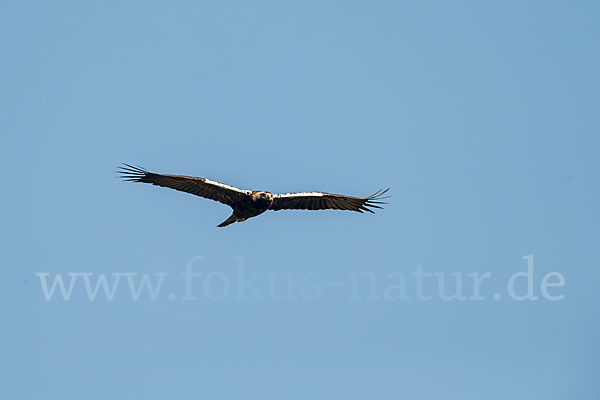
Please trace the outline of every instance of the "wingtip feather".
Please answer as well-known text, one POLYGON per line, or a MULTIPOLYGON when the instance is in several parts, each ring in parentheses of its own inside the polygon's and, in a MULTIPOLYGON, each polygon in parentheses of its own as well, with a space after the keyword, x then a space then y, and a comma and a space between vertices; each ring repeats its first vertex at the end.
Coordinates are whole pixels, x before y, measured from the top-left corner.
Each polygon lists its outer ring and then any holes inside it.
POLYGON ((147 170, 143 168, 138 166, 134 166, 126 163, 122 163, 122 165, 118 167, 116 173, 120 174, 119 177, 125 181, 136 182, 141 182, 147 176, 148 172, 147 170))

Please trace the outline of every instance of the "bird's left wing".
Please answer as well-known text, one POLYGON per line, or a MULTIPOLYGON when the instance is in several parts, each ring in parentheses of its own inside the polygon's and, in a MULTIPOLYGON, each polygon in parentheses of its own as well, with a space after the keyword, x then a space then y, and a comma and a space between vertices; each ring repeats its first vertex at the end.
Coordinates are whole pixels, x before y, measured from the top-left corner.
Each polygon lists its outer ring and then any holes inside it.
POLYGON ((214 200, 233 207, 236 202, 241 201, 244 197, 249 196, 251 192, 204 178, 196 177, 152 173, 142 168, 124 164, 118 171, 123 179, 127 181, 150 183, 154 185, 165 187, 185 192, 209 199, 214 200))
POLYGON ((370 196, 363 198, 320 192, 312 192, 276 194, 270 209, 275 211, 285 209, 323 210, 328 209, 347 210, 359 212, 367 211, 373 213, 370 208, 375 208, 379 209, 383 208, 378 204, 386 204, 380 200, 387 198, 389 196, 383 196, 390 188, 379 191, 370 196))

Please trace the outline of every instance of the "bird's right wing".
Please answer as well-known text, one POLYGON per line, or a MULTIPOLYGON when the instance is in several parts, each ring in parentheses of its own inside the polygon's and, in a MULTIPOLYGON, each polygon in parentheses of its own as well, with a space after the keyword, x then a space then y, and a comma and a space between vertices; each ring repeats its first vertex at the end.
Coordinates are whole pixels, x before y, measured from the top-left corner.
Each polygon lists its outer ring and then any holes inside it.
POLYGON ((170 188, 220 202, 233 207, 233 205, 251 194, 251 192, 237 188, 204 178, 176 175, 158 174, 150 172, 142 168, 129 165, 124 163, 117 171, 121 174, 121 178, 127 181, 150 183, 158 186, 170 188))
POLYGON ((380 200, 390 196, 382 196, 388 192, 389 189, 379 191, 370 196, 364 198, 321 192, 310 192, 296 193, 276 194, 270 209, 275 211, 285 209, 323 210, 327 209, 348 210, 362 213, 364 211, 373 213, 372 208, 382 209, 381 204, 386 204, 380 200))

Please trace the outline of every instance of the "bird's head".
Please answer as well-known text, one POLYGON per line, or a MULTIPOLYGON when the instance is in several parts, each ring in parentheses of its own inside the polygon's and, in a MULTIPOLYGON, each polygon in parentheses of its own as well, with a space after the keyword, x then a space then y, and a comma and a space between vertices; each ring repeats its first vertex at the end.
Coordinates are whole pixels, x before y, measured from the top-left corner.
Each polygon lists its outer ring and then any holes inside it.
POLYGON ((264 201, 269 201, 269 202, 273 200, 274 196, 272 193, 264 191, 257 191, 259 192, 255 192, 253 197, 254 197, 255 200, 264 201))

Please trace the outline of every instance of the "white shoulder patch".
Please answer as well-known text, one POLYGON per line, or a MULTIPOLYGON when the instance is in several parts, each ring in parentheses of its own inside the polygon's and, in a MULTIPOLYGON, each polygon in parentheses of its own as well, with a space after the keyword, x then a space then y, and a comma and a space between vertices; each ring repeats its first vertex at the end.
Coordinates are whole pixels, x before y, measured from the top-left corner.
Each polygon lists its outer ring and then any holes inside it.
POLYGON ((276 194, 275 197, 278 198, 299 197, 321 197, 325 195, 325 193, 321 192, 302 192, 298 193, 294 193, 276 194))
POLYGON ((241 189, 225 184, 205 178, 203 178, 205 183, 227 189, 246 194, 251 194, 251 191, 241 189))

